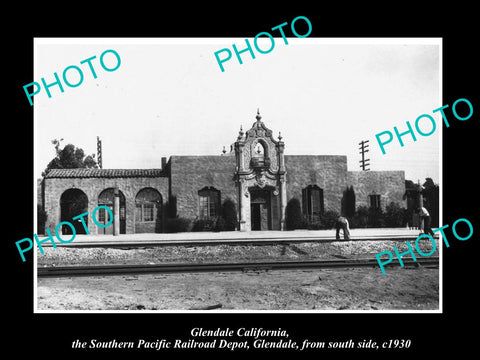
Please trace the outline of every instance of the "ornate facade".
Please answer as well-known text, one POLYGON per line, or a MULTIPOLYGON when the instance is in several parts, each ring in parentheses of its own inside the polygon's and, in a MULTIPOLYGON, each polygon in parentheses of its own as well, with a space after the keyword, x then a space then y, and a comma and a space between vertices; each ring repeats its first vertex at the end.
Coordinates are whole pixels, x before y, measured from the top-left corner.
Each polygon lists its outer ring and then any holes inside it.
POLYGON ((280 133, 277 141, 273 138, 271 130, 267 128, 261 120, 261 115, 257 112, 256 121, 245 134, 240 130, 238 138, 234 145, 236 162, 234 178, 238 191, 237 199, 239 208, 239 225, 240 231, 278 229, 283 230, 285 222, 284 214, 287 200, 285 160, 284 155, 284 145, 280 133))

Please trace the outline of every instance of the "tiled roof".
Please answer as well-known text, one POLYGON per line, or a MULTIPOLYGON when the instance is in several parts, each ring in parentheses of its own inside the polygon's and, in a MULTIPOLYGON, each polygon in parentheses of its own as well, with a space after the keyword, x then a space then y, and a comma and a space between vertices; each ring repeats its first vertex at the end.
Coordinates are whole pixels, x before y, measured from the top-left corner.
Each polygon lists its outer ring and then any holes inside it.
POLYGON ((72 169, 52 169, 44 178, 121 178, 144 177, 160 177, 164 176, 161 169, 93 169, 76 168, 72 169))

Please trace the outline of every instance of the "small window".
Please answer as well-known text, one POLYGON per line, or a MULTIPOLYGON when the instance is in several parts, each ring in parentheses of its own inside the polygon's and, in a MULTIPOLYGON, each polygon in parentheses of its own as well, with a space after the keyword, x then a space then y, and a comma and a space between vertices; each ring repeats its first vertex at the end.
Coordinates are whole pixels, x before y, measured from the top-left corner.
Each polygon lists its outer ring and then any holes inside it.
POLYGON ((375 209, 380 209, 381 205, 380 199, 380 195, 374 194, 370 195, 369 194, 370 204, 370 208, 375 209))
POLYGON ((198 192, 199 198, 199 215, 200 219, 207 219, 219 216, 220 214, 220 191, 212 187, 205 187, 198 192))

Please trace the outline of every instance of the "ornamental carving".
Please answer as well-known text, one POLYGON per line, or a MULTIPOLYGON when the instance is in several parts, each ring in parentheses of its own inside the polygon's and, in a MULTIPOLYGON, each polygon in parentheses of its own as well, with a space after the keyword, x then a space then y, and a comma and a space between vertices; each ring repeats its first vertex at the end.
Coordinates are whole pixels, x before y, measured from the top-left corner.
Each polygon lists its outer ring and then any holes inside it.
POLYGON ((255 178, 256 180, 256 185, 261 188, 264 188, 267 182, 267 180, 264 173, 259 173, 261 174, 257 174, 255 178))
POLYGON ((250 146, 245 146, 243 150, 244 168, 244 169, 248 169, 250 168, 251 152, 250 146))
MULTIPOLYGON (((271 138, 271 131, 267 131, 263 129, 254 129, 247 131, 247 137, 245 140, 245 144, 243 153, 244 165, 245 169, 253 169, 257 167, 261 167, 268 169, 272 172, 277 172, 279 167, 278 163, 277 144, 271 138), (258 152, 258 145, 262 145, 263 151, 258 152)), ((262 122, 262 126, 264 126, 262 122)))
POLYGON ((261 116, 257 113, 256 119, 251 128, 244 133, 241 128, 235 147, 238 164, 239 169, 243 170, 241 175, 249 186, 257 186, 260 188, 267 186, 277 186, 279 178, 280 162, 280 158, 283 157, 283 142, 275 140, 272 136, 272 131, 266 127, 261 120, 261 116))
POLYGON ((284 226, 285 193, 285 171, 283 154, 284 144, 280 135, 277 142, 272 136, 272 131, 265 126, 258 111, 257 112, 256 121, 248 131, 244 132, 241 126, 235 145, 235 152, 238 168, 235 173, 239 194, 244 201, 239 201, 239 222, 241 231, 247 231, 257 225, 250 224, 252 217, 250 204, 259 203, 258 194, 262 194, 271 206, 271 222, 269 226, 283 230, 284 226))

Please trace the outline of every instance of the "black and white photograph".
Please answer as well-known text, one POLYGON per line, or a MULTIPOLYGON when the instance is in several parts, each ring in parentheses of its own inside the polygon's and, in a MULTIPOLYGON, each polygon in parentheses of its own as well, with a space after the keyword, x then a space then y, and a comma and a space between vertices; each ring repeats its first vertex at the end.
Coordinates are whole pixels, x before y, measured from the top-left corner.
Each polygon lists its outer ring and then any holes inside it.
POLYGON ((431 112, 441 104, 441 38, 414 39, 326 39, 266 37, 253 41, 242 39, 36 39, 36 79, 42 78, 43 89, 35 96, 37 221, 39 245, 36 250, 37 274, 36 298, 38 311, 169 311, 441 311, 438 235, 427 229, 440 227, 441 129, 435 130, 441 114, 431 112), (214 52, 238 53, 223 63, 223 72, 214 52), (53 72, 63 73, 58 85, 53 83, 53 72), (61 81, 80 85, 60 89, 61 81), (438 118, 432 123, 428 117, 416 119, 423 113, 438 118), (408 254, 408 240, 415 249, 408 254), (266 55, 258 49, 274 49, 266 55), (433 236, 416 240, 423 233, 433 236))

